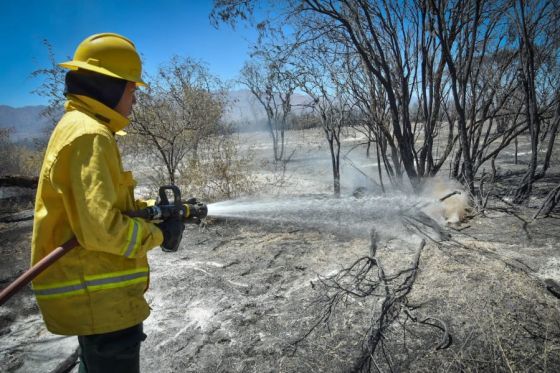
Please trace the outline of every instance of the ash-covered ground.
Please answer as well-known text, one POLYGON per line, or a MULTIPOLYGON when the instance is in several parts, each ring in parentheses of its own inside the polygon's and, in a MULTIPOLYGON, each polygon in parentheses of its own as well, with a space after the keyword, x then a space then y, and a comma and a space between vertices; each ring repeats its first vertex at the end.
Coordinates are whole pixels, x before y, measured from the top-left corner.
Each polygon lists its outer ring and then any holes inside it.
MULTIPOLYGON (((179 252, 165 253, 156 248, 150 254, 151 286, 146 295, 153 312, 143 326, 148 337, 142 347, 141 367, 144 372, 346 372, 356 367, 370 326, 378 327, 388 293, 398 294, 398 287, 407 277, 420 247, 420 238, 426 239, 411 290, 386 314, 383 342, 376 352, 372 371, 560 371, 560 300, 554 296, 554 284, 560 282, 559 215, 544 219, 531 220, 545 195, 536 195, 527 206, 515 207, 507 204, 507 191, 522 174, 525 164, 514 165, 511 154, 505 153, 499 163, 501 173, 491 192, 506 199, 492 198, 483 214, 469 209, 464 223, 445 224, 458 209, 465 210, 459 196, 450 197, 446 205, 422 205, 422 211, 435 220, 405 221, 396 216, 372 214, 371 225, 379 234, 375 265, 367 275, 369 280, 377 280, 380 266, 388 278, 405 270, 399 278, 367 296, 349 295, 330 310, 322 300, 334 290, 323 285, 331 278, 370 253, 368 217, 361 218, 359 224, 345 222, 325 224, 325 215, 315 219, 310 214, 288 219, 244 216, 211 218, 204 226, 188 225, 179 252), (328 324, 319 321, 326 311, 331 311, 328 324), (436 220, 442 228, 429 226, 436 220)), ((76 371, 77 339, 55 336, 45 331, 29 288, 0 308, 0 372, 51 372, 76 371)), ((296 151, 284 171, 265 161, 272 153, 265 133, 242 134, 244 143, 255 153, 255 178, 274 182, 268 193, 281 201, 297 201, 312 194, 328 205, 331 185, 329 156, 318 131, 290 132, 287 145, 296 151)), ((5 286, 28 267, 31 222, 0 224, 0 287, 5 286)), ((343 194, 348 197, 359 187, 377 193, 360 171, 374 176, 376 161, 352 152, 343 164, 343 194)), ((458 186, 445 184, 424 198, 439 198, 458 186)), ((346 151, 361 141, 360 136, 352 132, 344 138, 346 151)), ((145 165, 127 163, 141 178, 150 171, 145 165)), ((545 182, 555 184, 553 175, 537 187, 546 189, 545 182)), ((413 218, 425 216, 406 210, 413 218)), ((350 202, 347 209, 357 209, 350 202)))

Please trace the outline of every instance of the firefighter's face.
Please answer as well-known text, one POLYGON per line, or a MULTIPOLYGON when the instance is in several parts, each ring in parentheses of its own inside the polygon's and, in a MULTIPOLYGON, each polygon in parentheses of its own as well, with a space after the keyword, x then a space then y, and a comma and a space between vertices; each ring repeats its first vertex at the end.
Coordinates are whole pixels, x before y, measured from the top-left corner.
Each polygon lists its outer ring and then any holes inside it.
POLYGON ((122 116, 129 117, 132 112, 132 108, 136 101, 135 94, 136 88, 136 84, 133 82, 127 82, 124 92, 119 102, 115 108, 115 111, 119 112, 122 116))

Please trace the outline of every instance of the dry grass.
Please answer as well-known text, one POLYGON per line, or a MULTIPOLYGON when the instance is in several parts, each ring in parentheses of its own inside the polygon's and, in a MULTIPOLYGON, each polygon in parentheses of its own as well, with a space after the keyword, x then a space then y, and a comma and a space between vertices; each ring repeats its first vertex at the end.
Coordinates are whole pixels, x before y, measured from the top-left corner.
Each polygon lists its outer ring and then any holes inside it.
MULTIPOLYGON (((471 372, 488 371, 511 372, 557 371, 560 367, 560 313, 557 306, 558 300, 548 294, 540 283, 517 268, 509 265, 497 257, 488 256, 485 251, 473 247, 447 246, 440 247, 432 246, 423 257, 423 270, 420 274, 410 301, 419 305, 422 313, 440 318, 449 323, 454 342, 449 349, 437 352, 430 348, 430 339, 437 341, 435 336, 417 339, 412 335, 422 333, 417 326, 410 329, 411 340, 405 352, 411 356, 412 352, 417 356, 405 361, 410 370, 429 370, 437 367, 437 371, 464 371, 471 372)), ((393 345, 398 346, 401 341, 397 340, 393 345)))

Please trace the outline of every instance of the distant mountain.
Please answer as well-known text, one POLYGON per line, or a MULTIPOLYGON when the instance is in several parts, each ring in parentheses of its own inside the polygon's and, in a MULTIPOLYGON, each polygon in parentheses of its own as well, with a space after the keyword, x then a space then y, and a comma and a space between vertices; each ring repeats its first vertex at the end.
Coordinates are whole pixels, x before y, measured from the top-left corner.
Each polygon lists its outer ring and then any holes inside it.
POLYGON ((34 106, 27 106, 16 108, 4 105, 0 105, 0 128, 13 128, 12 139, 14 141, 21 141, 21 140, 38 138, 44 136, 44 130, 50 126, 49 120, 41 114, 46 107, 42 105, 34 106))
POLYGON ((258 121, 266 117, 266 113, 260 104, 256 100, 249 90, 238 90, 236 91, 230 91, 228 95, 229 102, 229 106, 224 119, 231 122, 242 122, 247 121, 251 122, 258 121))
MULTIPOLYGON (((44 136, 44 130, 51 126, 49 119, 40 114, 47 107, 43 105, 33 106, 26 106, 18 108, 4 105, 0 105, 0 128, 13 128, 12 141, 22 141, 26 139, 34 139, 44 136)), ((262 106, 255 98, 249 90, 236 90, 229 92, 229 98, 230 104, 228 109, 225 114, 226 121, 235 123, 239 129, 252 130, 261 128, 264 129, 264 124, 266 120, 266 113, 262 106)), ((306 95, 294 94, 292 98, 293 112, 298 114, 306 110, 302 107, 309 99, 306 95)))

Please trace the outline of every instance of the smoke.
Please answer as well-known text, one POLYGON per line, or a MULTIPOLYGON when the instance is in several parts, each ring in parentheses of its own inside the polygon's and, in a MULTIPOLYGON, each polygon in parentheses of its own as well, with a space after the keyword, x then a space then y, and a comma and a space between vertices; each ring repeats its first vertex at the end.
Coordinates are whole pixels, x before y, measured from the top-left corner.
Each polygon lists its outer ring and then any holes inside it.
POLYGON ((440 199, 454 192, 460 192, 452 196, 437 204, 432 204, 426 208, 426 213, 441 224, 448 223, 457 223, 463 221, 469 209, 469 199, 462 185, 456 181, 443 178, 444 177, 434 177, 426 181, 423 188, 422 195, 428 198, 440 199))

